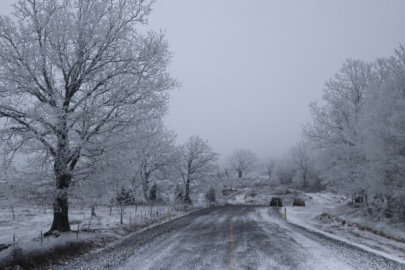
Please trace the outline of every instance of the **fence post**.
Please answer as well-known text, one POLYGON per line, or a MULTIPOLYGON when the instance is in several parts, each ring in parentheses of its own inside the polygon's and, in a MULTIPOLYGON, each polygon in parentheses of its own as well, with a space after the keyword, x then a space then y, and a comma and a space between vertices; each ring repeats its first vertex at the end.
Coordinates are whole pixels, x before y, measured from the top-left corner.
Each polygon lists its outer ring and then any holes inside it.
POLYGON ((13 234, 13 247, 15 247, 15 234, 13 234))
POLYGON ((168 214, 169 222, 171 219, 171 215, 170 208, 168 208, 168 214))
POLYGON ((287 211, 285 206, 284 208, 285 216, 285 220, 287 220, 287 211))

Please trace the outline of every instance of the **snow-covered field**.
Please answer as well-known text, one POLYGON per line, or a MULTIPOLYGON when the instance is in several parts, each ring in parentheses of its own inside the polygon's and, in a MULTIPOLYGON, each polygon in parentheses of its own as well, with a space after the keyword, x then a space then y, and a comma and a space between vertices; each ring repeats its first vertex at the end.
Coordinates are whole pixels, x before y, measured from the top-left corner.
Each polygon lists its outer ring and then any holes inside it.
MULTIPOLYGON (((42 208, 36 207, 18 207, 14 208, 15 216, 14 220, 10 209, 0 209, 0 246, 13 244, 14 236, 16 246, 26 251, 35 250, 62 244, 76 239, 93 241, 96 245, 102 247, 114 242, 118 241, 132 232, 167 221, 169 206, 161 206, 154 206, 150 212, 150 207, 144 206, 126 206, 123 216, 123 224, 120 224, 120 209, 116 207, 113 208, 110 216, 110 208, 106 207, 97 207, 95 211, 96 217, 92 217, 90 208, 71 207, 69 210, 69 218, 73 232, 66 234, 62 234, 59 238, 52 237, 44 238, 41 244, 41 230, 44 234, 51 226, 53 215, 51 210, 42 208), (79 228, 79 233, 77 234, 77 228, 79 228)), ((170 208, 170 214, 172 219, 188 213, 184 211, 179 211, 170 208)), ((10 249, 6 250, 0 251, 0 260, 9 255, 10 249)))

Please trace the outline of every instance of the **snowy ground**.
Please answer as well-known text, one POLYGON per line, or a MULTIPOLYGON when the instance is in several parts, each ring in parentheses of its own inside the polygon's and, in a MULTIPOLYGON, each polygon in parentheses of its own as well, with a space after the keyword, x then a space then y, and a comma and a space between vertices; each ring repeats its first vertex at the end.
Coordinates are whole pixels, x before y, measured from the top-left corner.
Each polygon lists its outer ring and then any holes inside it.
MULTIPOLYGON (((14 221, 10 209, 1 209, 0 214, 0 243, 12 243, 14 233, 18 244, 34 238, 40 237, 41 231, 45 232, 51 226, 53 215, 51 209, 47 209, 47 213, 45 213, 43 208, 33 207, 17 207, 15 210, 15 219, 14 221)), ((77 225, 82 230, 86 229, 95 230, 116 228, 120 228, 120 214, 118 208, 114 208, 110 216, 110 209, 106 207, 99 207, 95 210, 97 217, 91 218, 91 210, 87 208, 82 209, 75 207, 69 209, 69 218, 72 230, 77 230, 77 225)), ((123 217, 124 224, 129 225, 130 214, 132 224, 138 224, 151 216, 146 211, 147 208, 143 206, 138 206, 137 213, 134 206, 125 207, 125 213, 123 217)), ((167 207, 158 207, 160 215, 167 215, 167 207)))
MULTIPOLYGON (((167 221, 169 206, 154 206, 150 213, 150 207, 144 206, 126 206, 123 218, 123 224, 120 224, 120 213, 119 208, 115 207, 110 214, 110 208, 106 207, 99 207, 95 210, 97 217, 91 217, 91 208, 70 207, 69 212, 69 218, 73 232, 61 236, 57 238, 51 237, 47 238, 43 238, 43 242, 40 241, 41 231, 44 233, 50 228, 53 216, 51 210, 42 208, 36 207, 18 207, 14 208, 15 216, 14 220, 10 209, 0 209, 0 245, 9 245, 13 243, 14 236, 16 245, 27 251, 59 245, 77 238, 81 240, 90 240, 95 241, 98 246, 101 246, 118 241, 134 231, 138 231, 145 227, 155 225, 167 221), (79 234, 75 233, 79 227, 79 234)), ((170 209, 171 218, 175 218, 185 214, 188 212, 170 209)), ((0 251, 0 260, 4 257, 8 255, 11 249, 0 251)))
MULTIPOLYGON (((382 255, 388 258, 405 263, 405 242, 387 238, 386 236, 400 240, 404 238, 405 235, 403 231, 385 221, 378 223, 370 222, 359 216, 342 215, 342 212, 346 212, 351 209, 347 205, 347 201, 343 200, 337 196, 332 194, 305 194, 313 199, 306 200, 306 207, 297 207, 287 206, 287 220, 292 223, 309 229, 314 231, 321 232, 330 237, 341 240, 382 255), (377 232, 383 231, 385 236, 380 236, 377 232), (369 231, 363 228, 368 228, 373 231, 369 231)), ((350 210, 355 211, 355 209, 350 210)))
POLYGON ((232 204, 269 204, 269 200, 273 196, 282 198, 287 214, 287 221, 315 232, 319 232, 336 239, 346 242, 364 249, 384 256, 384 257, 405 263, 405 241, 404 224, 392 224, 388 219, 377 221, 373 221, 360 214, 362 209, 348 207, 348 198, 330 193, 304 193, 298 192, 285 195, 272 195, 270 190, 265 187, 257 188, 244 188, 234 192, 225 198, 227 203, 232 204), (292 202, 295 197, 305 198, 306 207, 293 207, 292 202), (249 194, 254 194, 254 196, 249 196, 249 194))
MULTIPOLYGON (((152 212, 150 206, 141 206, 129 205, 124 208, 123 217, 123 224, 120 224, 120 207, 113 207, 111 212, 109 207, 103 206, 99 206, 95 208, 96 217, 91 217, 91 208, 88 206, 83 207, 76 203, 72 203, 69 208, 69 219, 71 226, 71 230, 77 231, 78 226, 80 231, 79 237, 93 237, 83 231, 90 231, 112 235, 116 235, 116 239, 128 234, 127 228, 131 225, 132 227, 139 226, 143 227, 151 223, 156 224, 157 221, 163 222, 168 220, 168 210, 170 209, 171 218, 179 217, 191 211, 182 211, 174 209, 171 205, 167 205, 157 204, 152 207, 152 212)), ((13 243, 13 236, 14 234, 16 243, 21 245, 41 236, 41 230, 44 234, 51 226, 53 218, 53 213, 51 208, 47 208, 27 205, 22 205, 14 208, 14 213, 15 219, 13 219, 13 214, 10 208, 0 208, 0 245, 13 243)), ((198 209, 205 207, 205 201, 203 193, 193 197, 194 204, 194 208, 198 209)))

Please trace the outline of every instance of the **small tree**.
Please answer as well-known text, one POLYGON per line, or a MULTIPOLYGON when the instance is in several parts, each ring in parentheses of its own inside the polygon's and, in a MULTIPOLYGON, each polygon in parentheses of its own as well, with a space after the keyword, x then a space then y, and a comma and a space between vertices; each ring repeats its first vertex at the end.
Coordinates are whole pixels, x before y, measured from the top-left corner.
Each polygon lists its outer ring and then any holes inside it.
POLYGON ((178 183, 175 188, 174 194, 175 198, 175 203, 176 205, 180 205, 183 204, 183 190, 182 188, 178 183))
POLYGON ((116 200, 118 204, 120 207, 120 224, 123 224, 123 214, 124 206, 128 205, 129 203, 133 202, 133 198, 130 190, 126 190, 123 186, 120 191, 119 190, 116 196, 116 200))
POLYGON ((194 181, 201 179, 210 175, 215 167, 214 162, 218 160, 219 154, 215 153, 206 141, 197 136, 192 136, 185 144, 180 146, 181 157, 180 172, 182 176, 185 186, 185 191, 183 201, 187 204, 192 204, 190 197, 190 184, 194 181))
POLYGON ((270 159, 265 163, 265 167, 268 175, 269 175, 269 179, 270 181, 272 177, 275 169, 276 163, 277 162, 276 159, 272 159, 274 158, 270 159))
POLYGON ((157 184, 155 181, 149 190, 149 200, 153 202, 156 201, 157 197, 157 184))
POLYGON ((5 167, 3 163, 0 167, 1 171, 0 178, 0 207, 10 209, 14 221, 16 217, 14 209, 19 205, 26 202, 29 198, 29 196, 32 192, 33 186, 30 182, 31 179, 27 178, 16 169, 11 166, 6 166, 5 167))
POLYGON ((302 187, 304 189, 308 188, 308 180, 309 156, 309 151, 308 142, 303 141, 299 141, 290 151, 291 158, 294 163, 296 167, 296 174, 297 172, 296 178, 298 186, 302 187))
POLYGON ((206 200, 210 203, 210 206, 214 204, 216 201, 216 196, 215 191, 211 186, 210 188, 205 195, 206 200))

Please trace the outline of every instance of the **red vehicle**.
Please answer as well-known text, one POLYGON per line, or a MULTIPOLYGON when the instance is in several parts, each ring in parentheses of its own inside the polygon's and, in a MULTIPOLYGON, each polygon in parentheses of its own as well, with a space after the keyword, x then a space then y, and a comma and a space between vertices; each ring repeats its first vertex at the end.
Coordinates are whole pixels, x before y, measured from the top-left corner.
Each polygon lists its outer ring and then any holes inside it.
POLYGON ((293 206, 301 206, 305 207, 305 201, 300 199, 294 199, 293 204, 293 206))

